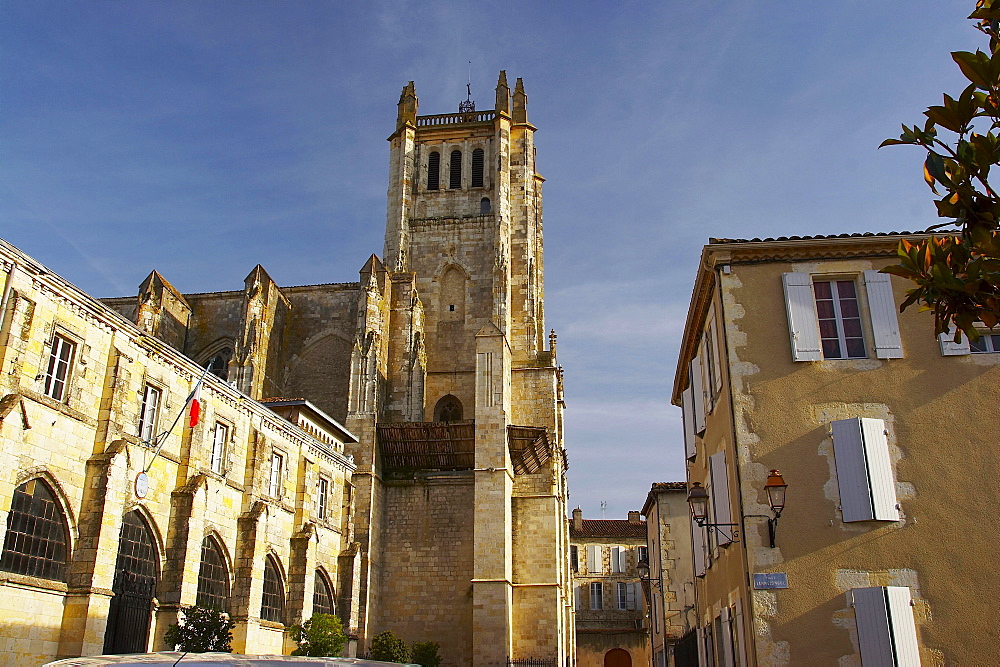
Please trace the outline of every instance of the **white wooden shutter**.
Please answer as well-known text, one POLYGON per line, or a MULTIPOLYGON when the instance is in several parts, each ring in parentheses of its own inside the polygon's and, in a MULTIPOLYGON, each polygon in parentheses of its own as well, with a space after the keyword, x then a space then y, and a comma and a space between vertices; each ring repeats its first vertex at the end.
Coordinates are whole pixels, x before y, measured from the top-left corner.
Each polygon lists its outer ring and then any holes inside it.
POLYGON ((883 520, 896 521, 899 517, 884 422, 880 419, 852 418, 834 421, 832 425, 835 457, 843 518, 845 522, 872 520, 883 520))
POLYGON ((696 576, 704 576, 706 572, 705 537, 705 529, 701 527, 692 519, 691 521, 692 543, 694 562, 694 569, 696 576))
POLYGON ((790 272, 782 275, 786 306, 786 311, 790 335, 793 361, 815 361, 822 360, 817 317, 811 275, 799 272, 790 272))
POLYGON ((938 339, 942 356, 949 356, 966 355, 971 354, 971 351, 968 337, 963 332, 962 341, 955 344, 954 339, 957 328, 953 324, 947 333, 938 334, 938 339))
POLYGON ((747 667, 747 658, 746 653, 744 620, 742 608, 742 599, 737 598, 734 607, 735 626, 734 630, 735 634, 734 643, 736 650, 737 665, 740 667, 747 667))
POLYGON ((583 609, 582 597, 583 584, 576 586, 574 591, 575 595, 575 609, 579 611, 583 609))
POLYGON ((898 501, 896 494, 885 424, 882 419, 862 418, 861 423, 869 479, 872 495, 872 503, 875 520, 899 521, 898 501))
POLYGON ((690 386, 692 393, 694 412, 694 431, 699 434, 705 430, 706 426, 705 397, 704 393, 702 361, 700 356, 695 356, 690 365, 689 370, 689 374, 690 386))
POLYGON ((721 610, 721 641, 722 645, 721 649, 722 655, 720 656, 722 664, 726 667, 735 667, 735 659, 733 647, 733 637, 731 620, 729 607, 723 607, 721 610))
POLYGON ((903 353, 896 308, 892 290, 890 275, 867 269, 864 273, 864 279, 874 335, 876 357, 886 359, 903 357, 903 353))
POLYGON ((915 626, 911 606, 911 594, 907 587, 871 587, 852 589, 853 604, 855 611, 860 651, 863 664, 909 667, 920 665, 915 626))
POLYGON ((637 609, 637 604, 636 585, 634 582, 626 583, 626 610, 633 610, 637 609))
POLYGON ((619 546, 611 547, 611 557, 612 573, 622 573, 623 571, 622 565, 624 549, 619 546))
POLYGON ((708 657, 705 649, 706 641, 705 632, 704 628, 699 627, 696 631, 698 650, 698 665, 708 665, 708 657))
POLYGON ((601 562, 600 551, 601 547, 597 545, 587 545, 587 573, 597 573, 601 571, 601 562))
POLYGON ((682 392, 682 408, 686 459, 694 459, 697 453, 696 444, 696 436, 695 434, 693 393, 690 387, 682 392))
POLYGON ((897 665, 906 667, 920 665, 919 650, 916 633, 916 629, 912 606, 911 590, 907 587, 891 586, 885 588, 897 665))
MULTIPOLYGON (((733 523, 732 518, 730 495, 726 465, 726 453, 722 451, 710 456, 711 501, 713 507, 714 523, 722 524, 733 523)), ((733 527, 721 527, 715 531, 719 546, 727 545, 732 542, 733 527)))
POLYGON ((721 391, 723 385, 722 381, 721 366, 721 351, 719 324, 717 319, 713 318, 709 328, 710 344, 712 347, 712 356, 714 375, 714 381, 713 394, 721 391))

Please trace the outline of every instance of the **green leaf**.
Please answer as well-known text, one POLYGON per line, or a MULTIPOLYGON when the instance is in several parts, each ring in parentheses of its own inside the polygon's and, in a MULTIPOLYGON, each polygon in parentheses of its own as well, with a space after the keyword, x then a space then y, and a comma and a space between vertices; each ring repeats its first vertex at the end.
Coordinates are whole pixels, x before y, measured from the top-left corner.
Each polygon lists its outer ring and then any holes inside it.
POLYGON ((967 79, 980 88, 989 90, 990 84, 990 73, 989 58, 983 53, 977 50, 976 54, 960 51, 951 53, 953 59, 959 66, 963 74, 967 79))

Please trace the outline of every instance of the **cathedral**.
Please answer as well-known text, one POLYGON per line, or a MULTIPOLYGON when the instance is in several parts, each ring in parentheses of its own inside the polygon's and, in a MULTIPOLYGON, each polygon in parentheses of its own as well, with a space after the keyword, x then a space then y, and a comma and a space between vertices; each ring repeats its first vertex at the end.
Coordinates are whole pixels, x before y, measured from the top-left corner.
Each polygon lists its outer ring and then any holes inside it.
POLYGON ((384 249, 364 262, 359 281, 281 288, 259 264, 239 291, 181 294, 155 271, 140 285, 138 298, 104 299, 105 304, 249 397, 288 418, 291 411, 307 408, 327 432, 345 431, 344 448, 357 468, 349 475, 350 537, 336 562, 328 565, 339 613, 362 654, 373 636, 388 629, 407 641, 438 641, 446 665, 505 665, 507 660, 535 656, 562 666, 574 658, 573 603, 568 563, 566 454, 564 448, 562 371, 556 361, 556 336, 545 329, 542 188, 523 83, 518 79, 512 92, 501 71, 493 110, 479 111, 467 100, 454 114, 420 115, 413 81, 403 88, 389 151, 390 167, 384 249))

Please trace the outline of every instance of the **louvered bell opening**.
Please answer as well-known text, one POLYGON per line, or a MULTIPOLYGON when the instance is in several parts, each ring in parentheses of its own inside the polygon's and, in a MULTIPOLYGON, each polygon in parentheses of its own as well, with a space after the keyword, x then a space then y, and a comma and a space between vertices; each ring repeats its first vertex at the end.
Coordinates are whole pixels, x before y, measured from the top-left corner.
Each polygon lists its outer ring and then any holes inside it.
POLYGON ((458 150, 453 150, 450 155, 450 174, 449 189, 461 189, 462 152, 458 150))
POLYGON ((440 153, 434 151, 429 154, 428 161, 427 190, 439 190, 440 160, 440 153))
POLYGON ((472 162, 472 187, 484 187, 484 151, 481 149, 476 149, 473 151, 472 162))

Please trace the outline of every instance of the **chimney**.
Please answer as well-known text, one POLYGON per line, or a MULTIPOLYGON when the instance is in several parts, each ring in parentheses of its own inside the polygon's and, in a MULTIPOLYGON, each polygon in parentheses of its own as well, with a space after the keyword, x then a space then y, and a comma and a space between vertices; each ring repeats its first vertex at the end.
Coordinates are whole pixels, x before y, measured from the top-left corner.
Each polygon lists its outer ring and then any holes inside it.
POLYGON ((573 529, 577 531, 581 531, 583 519, 582 518, 582 509, 578 507, 573 510, 572 514, 573 518, 573 529))
POLYGON ((641 522, 641 513, 638 511, 628 511, 628 519, 629 523, 637 524, 641 522))

